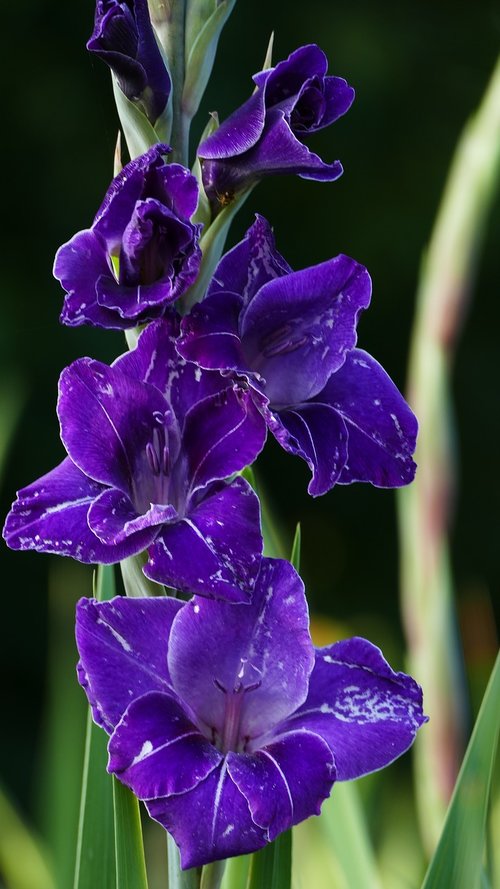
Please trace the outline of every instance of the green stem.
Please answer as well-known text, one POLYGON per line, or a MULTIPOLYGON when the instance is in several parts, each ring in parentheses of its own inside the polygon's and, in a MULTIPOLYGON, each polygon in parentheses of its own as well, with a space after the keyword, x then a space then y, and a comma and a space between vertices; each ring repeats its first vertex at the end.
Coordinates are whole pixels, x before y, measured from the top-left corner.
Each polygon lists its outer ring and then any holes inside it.
POLYGON ((193 868, 186 870, 181 870, 179 853, 173 837, 167 833, 168 861, 168 889, 199 889, 200 885, 200 873, 198 868, 193 868))
POLYGON ((220 861, 216 861, 203 867, 200 886, 200 889, 220 889, 220 888, 224 874, 226 863, 224 859, 220 861))
POLYGON ((166 56, 172 83, 172 123, 171 140, 172 150, 171 159, 188 167, 190 121, 183 109, 182 99, 185 76, 185 34, 186 0, 151 0, 150 5, 151 18, 166 56))
POLYGON ((409 649, 410 669, 424 688, 430 724, 416 742, 416 790, 422 832, 427 850, 433 850, 439 836, 447 804, 454 785, 463 747, 463 715, 460 709, 461 655, 457 645, 452 580, 448 543, 448 533, 455 475, 450 374, 456 346, 463 322, 485 222, 495 194, 500 164, 500 66, 499 62, 480 108, 467 125, 457 148, 428 250, 424 259, 418 294, 409 370, 409 400, 419 420, 420 429, 416 458, 419 467, 415 482, 398 493, 402 561, 401 580, 402 609, 409 649))

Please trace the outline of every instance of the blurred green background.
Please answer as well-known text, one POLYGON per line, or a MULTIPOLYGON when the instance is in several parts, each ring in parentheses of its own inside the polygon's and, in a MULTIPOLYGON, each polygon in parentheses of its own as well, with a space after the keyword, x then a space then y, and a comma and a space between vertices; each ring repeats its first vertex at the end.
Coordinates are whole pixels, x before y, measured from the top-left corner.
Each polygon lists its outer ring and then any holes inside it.
MULTIPOLYGON (((440 0, 356 1, 240 0, 223 34, 214 74, 193 132, 199 133, 211 109, 224 117, 249 96, 252 75, 263 61, 270 32, 274 30, 276 62, 302 43, 318 42, 330 58, 330 73, 345 76, 356 89, 357 98, 347 117, 317 136, 311 146, 327 160, 342 159, 346 173, 337 183, 323 185, 290 177, 267 181, 254 191, 232 228, 229 244, 237 242, 258 210, 274 224, 278 247, 296 269, 345 252, 367 266, 373 278, 373 302, 359 325, 359 343, 381 362, 402 389, 421 257, 429 236, 456 141, 467 118, 480 101, 499 50, 500 11, 490 0, 469 4, 440 0)), ((7 511, 17 489, 44 473, 63 457, 55 411, 57 380, 62 367, 83 354, 110 361, 125 347, 122 334, 88 329, 69 330, 57 324, 63 293, 50 274, 55 250, 78 230, 89 226, 111 178, 117 125, 108 70, 84 50, 93 22, 93 3, 60 4, 46 0, 27 0, 22 4, 4 4, 3 240, 0 415, 0 448, 21 404, 1 479, 2 516, 7 511)), ((452 539, 452 554, 469 679, 481 691, 496 647, 491 611, 498 591, 499 463, 500 420, 498 362, 500 212, 496 202, 453 375, 459 476, 452 539)), ((398 611, 398 563, 394 493, 361 486, 337 489, 315 502, 306 493, 308 471, 270 441, 257 467, 290 540, 296 521, 302 521, 303 569, 312 609, 383 646, 397 668, 402 668, 404 646, 398 611)), ((76 660, 71 640, 74 599, 91 592, 91 572, 40 554, 15 554, 1 547, 3 590, 2 674, 4 678, 2 758, 3 779, 24 810, 37 821, 44 744, 56 759, 64 747, 47 741, 49 651, 63 645, 70 664, 76 660)), ((66 720, 75 766, 79 770, 84 695, 68 708, 66 720)))

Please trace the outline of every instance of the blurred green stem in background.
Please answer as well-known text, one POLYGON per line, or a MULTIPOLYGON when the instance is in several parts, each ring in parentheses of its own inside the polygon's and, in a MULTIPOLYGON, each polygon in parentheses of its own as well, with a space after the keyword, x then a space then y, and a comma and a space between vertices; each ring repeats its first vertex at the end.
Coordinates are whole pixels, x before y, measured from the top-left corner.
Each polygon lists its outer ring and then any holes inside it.
POLYGON ((46 854, 39 841, 26 826, 5 793, 0 787, 0 871, 10 889, 55 889, 55 883, 51 874, 46 854))
POLYGON ((477 113, 469 121, 458 144, 428 250, 423 260, 410 355, 408 397, 421 425, 416 457, 419 466, 414 484, 399 492, 399 522, 401 545, 401 604, 409 651, 409 670, 424 687, 425 708, 431 720, 415 744, 417 802, 423 839, 428 853, 435 848, 458 770, 464 741, 463 678, 453 602, 453 589, 447 536, 453 499, 454 474, 454 450, 450 380, 453 357, 464 317, 485 223, 495 195, 500 163, 500 61, 477 113))

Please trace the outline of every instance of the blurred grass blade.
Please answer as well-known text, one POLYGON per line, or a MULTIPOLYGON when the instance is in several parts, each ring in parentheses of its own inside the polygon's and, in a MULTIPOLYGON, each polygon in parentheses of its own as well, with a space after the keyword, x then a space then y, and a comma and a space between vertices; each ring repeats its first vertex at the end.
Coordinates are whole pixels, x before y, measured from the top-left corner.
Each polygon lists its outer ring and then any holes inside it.
POLYGON ((27 827, 8 798, 4 790, 0 787, 0 871, 3 878, 10 889, 55 889, 55 883, 43 850, 39 842, 27 827))
POLYGON ((448 887, 455 889, 475 889, 488 884, 483 879, 482 874, 489 795, 500 727, 500 658, 499 654, 487 688, 457 781, 438 846, 429 866, 422 889, 442 889, 448 887))
POLYGON ((116 885, 117 889, 148 889, 139 804, 137 799, 129 789, 114 778, 113 783, 113 792, 115 839, 116 885))
POLYGON ((250 865, 250 855, 245 855, 232 858, 227 860, 223 880, 221 885, 221 889, 247 889, 247 885, 250 865))
POLYGON ((430 718, 429 727, 418 736, 415 746, 415 785, 422 838, 429 855, 437 844, 462 757, 464 742, 464 688, 461 652, 458 646, 448 534, 456 484, 451 373, 457 344, 464 320, 487 220, 495 198, 500 172, 500 60, 477 112, 469 120, 458 143, 431 238, 422 265, 410 355, 408 397, 420 425, 415 459, 419 467, 414 483, 398 492, 399 520, 401 548, 401 586, 402 612, 409 651, 409 670, 424 689, 425 709, 430 718))
POLYGON ((3 381, 0 385, 0 415, 1 419, 0 428, 0 480, 3 474, 4 467, 10 446, 13 442, 18 422, 26 402, 26 391, 22 380, 10 372, 8 381, 3 381))
POLYGON ((250 869, 248 884, 248 889, 290 889, 291 883, 292 832, 290 830, 282 834, 273 842, 251 856, 250 869))
POLYGON ((72 560, 55 558, 50 561, 48 591, 49 612, 47 656, 47 687, 42 737, 40 743, 41 756, 37 776, 36 810, 37 820, 53 859, 55 882, 60 889, 66 889, 72 885, 75 867, 75 850, 78 828, 81 793, 81 770, 83 761, 88 707, 85 696, 76 681, 75 660, 76 651, 74 637, 75 603, 82 596, 88 594, 91 575, 88 568, 72 560))
POLYGON ((297 524, 294 538, 292 546, 291 555, 290 559, 291 563, 298 573, 300 572, 301 550, 301 527, 300 522, 297 524))
MULTIPOLYGON (((78 836, 74 884, 74 889, 96 889, 101 886, 107 889, 116 889, 115 847, 112 777, 106 772, 107 754, 107 737, 104 731, 93 723, 89 709, 87 727, 78 836)), ((94 594, 99 600, 110 599, 115 595, 114 566, 102 566, 98 568, 94 594)))
POLYGON ((178 849, 172 836, 167 833, 168 861, 168 889, 199 889, 200 876, 199 869, 195 868, 182 871, 180 867, 180 857, 178 849))
POLYGON ((352 782, 343 782, 334 785, 332 796, 323 803, 321 815, 317 824, 333 853, 344 876, 346 889, 359 889, 364 886, 373 889, 381 889, 381 882, 360 801, 358 788, 352 782))

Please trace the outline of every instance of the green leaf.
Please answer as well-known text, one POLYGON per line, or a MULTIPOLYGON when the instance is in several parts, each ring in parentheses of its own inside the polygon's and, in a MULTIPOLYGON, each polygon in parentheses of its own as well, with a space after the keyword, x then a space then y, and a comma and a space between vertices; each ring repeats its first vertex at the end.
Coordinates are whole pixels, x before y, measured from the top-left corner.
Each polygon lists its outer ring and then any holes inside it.
POLYGON ((500 654, 489 681, 448 809, 442 833, 421 889, 442 889, 447 886, 456 889, 476 889, 485 884, 482 874, 489 795, 500 727, 500 654))
POLYGON ((213 222, 206 229, 200 241, 200 245, 203 255, 199 273, 195 282, 186 292, 180 300, 184 313, 202 299, 218 262, 222 254, 230 225, 234 217, 252 190, 252 187, 236 197, 229 205, 222 209, 213 222))
MULTIPOLYGON (((104 731, 94 724, 89 709, 85 749, 74 883, 74 889, 95 889, 99 886, 114 889, 116 883, 114 822, 112 777, 106 772, 107 754, 107 737, 104 731)), ((114 566, 102 566, 98 568, 94 592, 99 600, 111 599, 115 593, 114 566)))
POLYGON ((226 867, 221 885, 221 889, 247 889, 247 885, 251 858, 248 854, 228 859, 226 862, 226 867))
POLYGON ((114 77, 112 77, 113 89, 116 106, 125 137, 131 160, 144 153, 153 145, 161 141, 157 133, 143 112, 132 102, 126 97, 118 85, 114 77))
MULTIPOLYGON (((195 25, 188 29, 187 41, 189 46, 190 34, 193 33, 194 40, 188 51, 186 66, 186 73, 183 91, 183 109, 191 119, 197 111, 212 70, 220 34, 234 7, 236 0, 222 0, 222 2, 216 3, 212 13, 204 22, 203 19, 207 12, 204 8, 195 25)), ((191 4, 192 7, 201 6, 206 7, 206 3, 201 4, 191 4)), ((193 16, 193 20, 197 17, 193 16)))
POLYGON ((334 785, 332 796, 323 803, 318 826, 343 873, 345 880, 345 886, 349 889, 358 889, 358 887, 370 887, 370 889, 380 889, 381 883, 359 796, 358 788, 352 782, 342 782, 334 785))
POLYGON ((286 889, 290 889, 291 880, 292 833, 290 829, 282 834, 272 843, 252 855, 251 859, 248 889, 286 889))
POLYGON ((113 889, 116 885, 114 843, 113 799, 111 776, 106 772, 107 754, 107 737, 103 730, 94 724, 89 710, 86 739, 80 814, 74 884, 74 889, 93 889, 97 886, 104 886, 108 889, 113 889))
POLYGON ((180 857, 178 849, 172 836, 167 833, 168 855, 168 889, 199 889, 200 877, 200 869, 194 868, 182 871, 180 865, 180 857))
POLYGON ((148 889, 139 804, 137 799, 128 788, 121 784, 118 780, 113 779, 113 790, 115 839, 116 881, 116 889, 148 889))
POLYGON ((291 557, 290 559, 291 563, 298 573, 300 571, 301 549, 301 527, 300 522, 297 524, 294 538, 292 546, 291 557))

